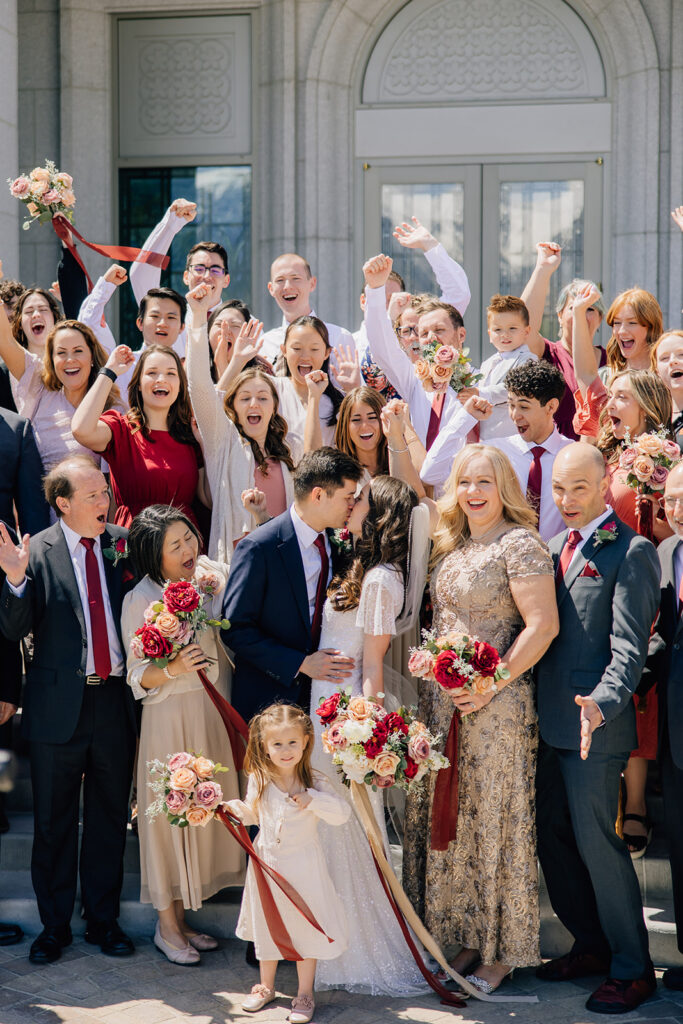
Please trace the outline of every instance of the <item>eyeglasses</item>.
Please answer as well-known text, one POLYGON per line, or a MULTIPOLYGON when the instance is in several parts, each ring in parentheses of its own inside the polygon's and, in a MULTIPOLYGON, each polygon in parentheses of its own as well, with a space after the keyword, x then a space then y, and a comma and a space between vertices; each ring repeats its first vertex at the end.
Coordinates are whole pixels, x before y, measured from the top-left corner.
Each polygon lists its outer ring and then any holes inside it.
POLYGON ((413 335, 418 336, 418 329, 417 325, 414 326, 407 326, 398 328, 397 332, 400 338, 409 338, 413 335))
POLYGON ((225 276, 226 272, 224 267, 219 265, 215 265, 208 267, 202 264, 198 264, 189 267, 188 269, 199 276, 204 276, 208 273, 212 276, 216 278, 220 276, 225 276))

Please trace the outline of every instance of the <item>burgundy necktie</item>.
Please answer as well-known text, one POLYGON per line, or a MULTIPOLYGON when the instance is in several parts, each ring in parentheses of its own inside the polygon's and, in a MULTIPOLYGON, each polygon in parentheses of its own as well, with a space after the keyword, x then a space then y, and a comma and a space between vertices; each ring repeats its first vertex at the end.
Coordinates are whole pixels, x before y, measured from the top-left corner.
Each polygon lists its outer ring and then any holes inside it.
POLYGON ((581 541, 582 537, 580 532, 576 530, 571 530, 568 535, 566 542, 561 553, 556 575, 557 582, 562 581, 572 559, 575 550, 581 541))
POLYGON ((111 665, 105 609, 98 564, 94 549, 94 539, 82 537, 80 541, 86 549, 85 561, 88 598, 95 672, 103 679, 107 679, 111 673, 111 665))
POLYGON ((681 579, 679 586, 678 599, 678 612, 680 616, 683 611, 683 576, 682 574, 681 579))
POLYGON ((316 538, 314 542, 319 551, 321 563, 321 569, 316 591, 315 604, 311 630, 312 645, 314 650, 318 649, 321 634, 323 610, 326 597, 329 567, 329 559, 326 548, 324 536, 321 532, 316 538))
POLYGON ((431 407, 426 440, 426 451, 430 449, 438 434, 445 396, 444 393, 433 394, 431 403, 431 407))
POLYGON ((543 446, 534 446, 529 450, 533 457, 533 461, 529 471, 527 487, 527 501, 536 512, 540 514, 541 493, 542 483, 542 468, 541 459, 546 450, 543 446))

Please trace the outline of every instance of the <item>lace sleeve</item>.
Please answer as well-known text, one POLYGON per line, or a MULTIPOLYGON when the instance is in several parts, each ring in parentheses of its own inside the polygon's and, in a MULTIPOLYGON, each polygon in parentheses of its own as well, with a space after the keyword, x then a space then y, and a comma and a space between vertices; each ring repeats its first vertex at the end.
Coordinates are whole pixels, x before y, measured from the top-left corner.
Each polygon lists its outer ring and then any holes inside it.
POLYGON ((361 626, 365 634, 375 636, 396 634, 396 621, 403 603, 403 585, 400 573, 389 566, 377 566, 368 573, 363 583, 356 621, 357 626, 361 626))
POLYGON ((508 579, 533 576, 553 575, 554 571, 552 559, 545 543, 530 531, 519 527, 508 532, 502 540, 508 579))
POLYGON ((160 687, 146 688, 141 685, 141 680, 150 663, 147 659, 136 659, 130 648, 130 641, 136 630, 143 622, 144 611, 150 602, 150 597, 144 595, 137 587, 124 598, 121 621, 121 632, 126 647, 127 667, 127 682, 130 687, 134 698, 140 700, 158 693, 160 687))

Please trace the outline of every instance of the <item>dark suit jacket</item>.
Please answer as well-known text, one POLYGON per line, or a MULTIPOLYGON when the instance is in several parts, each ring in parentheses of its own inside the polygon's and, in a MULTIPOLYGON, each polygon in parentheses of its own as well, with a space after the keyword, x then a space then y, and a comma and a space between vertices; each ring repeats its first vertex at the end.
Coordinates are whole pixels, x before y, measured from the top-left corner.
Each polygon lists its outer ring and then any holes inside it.
POLYGON ((4 410, 8 410, 16 414, 17 411, 11 387, 11 376, 7 367, 3 360, 0 358, 0 409, 4 410))
POLYGON ((643 677, 642 689, 647 690, 656 683, 658 687, 658 728, 660 746, 666 731, 673 760, 679 769, 683 768, 683 620, 678 613, 678 595, 676 586, 674 557, 677 549, 683 542, 678 536, 672 536, 661 543, 658 549, 661 571, 660 613, 650 640, 648 657, 643 677))
POLYGON ((48 527, 50 523, 49 509, 43 495, 42 486, 43 468, 34 437, 31 423, 26 419, 5 409, 0 409, 0 519, 9 524, 14 524, 13 504, 16 504, 20 532, 33 535, 48 527))
MULTIPOLYGON (((600 542, 591 537, 575 557, 557 591, 560 631, 537 667, 539 728, 543 739, 551 746, 572 750, 580 749, 579 707, 573 702, 576 695, 590 696, 597 702, 605 718, 605 725, 593 732, 591 750, 605 753, 621 753, 634 749, 637 744, 634 706, 631 698, 638 685, 647 653, 648 639, 659 601, 659 562, 653 545, 612 514, 604 520, 617 523, 616 539, 600 542), (581 575, 588 562, 599 575, 595 577, 581 575)), ((566 530, 548 542, 556 566, 568 534, 566 530)))
MULTIPOLYGON (((224 598, 223 615, 230 620, 231 628, 222 634, 223 641, 236 655, 231 699, 236 708, 247 721, 259 710, 278 700, 296 704, 304 679, 298 672, 303 659, 313 651, 308 597, 302 559, 290 512, 286 511, 241 540, 235 549, 224 598)), ((338 555, 331 544, 333 572, 337 569, 338 555)))
MULTIPOLYGON (((33 659, 27 670, 22 719, 24 736, 31 741, 62 744, 69 741, 78 722, 85 684, 87 651, 87 636, 85 619, 71 559, 64 534, 59 523, 55 524, 31 539, 26 591, 21 597, 14 596, 5 580, 0 597, 0 628, 9 640, 19 640, 32 631, 34 638, 33 659)), ((125 561, 116 565, 105 557, 104 565, 111 608, 124 654, 126 649, 120 634, 121 605, 125 591, 123 578, 125 561)), ((127 530, 108 524, 101 540, 103 549, 109 547, 116 539, 127 536, 127 530)))

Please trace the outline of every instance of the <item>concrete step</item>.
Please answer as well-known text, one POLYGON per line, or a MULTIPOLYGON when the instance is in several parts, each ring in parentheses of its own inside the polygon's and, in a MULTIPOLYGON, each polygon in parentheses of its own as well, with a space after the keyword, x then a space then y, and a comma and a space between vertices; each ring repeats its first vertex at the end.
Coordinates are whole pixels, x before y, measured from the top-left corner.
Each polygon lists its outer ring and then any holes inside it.
MULTIPOLYGON (((33 817, 32 813, 9 813, 8 818, 11 830, 0 838, 0 871, 5 870, 9 871, 25 869, 30 863, 33 834, 33 817)), ((124 873, 139 874, 139 849, 138 840, 129 827, 124 857, 124 873)))

